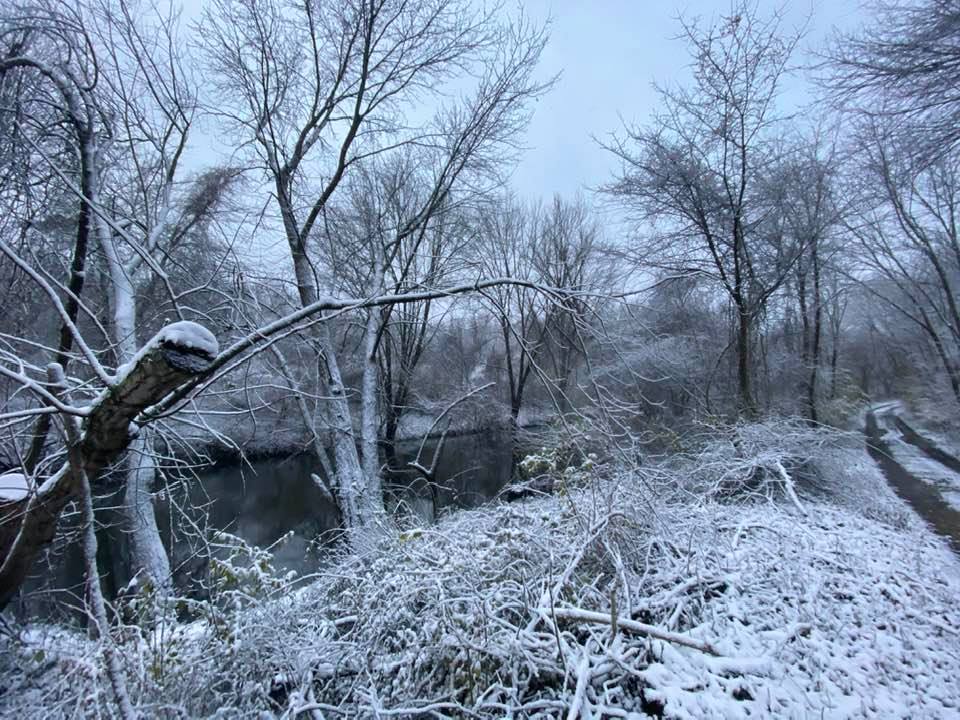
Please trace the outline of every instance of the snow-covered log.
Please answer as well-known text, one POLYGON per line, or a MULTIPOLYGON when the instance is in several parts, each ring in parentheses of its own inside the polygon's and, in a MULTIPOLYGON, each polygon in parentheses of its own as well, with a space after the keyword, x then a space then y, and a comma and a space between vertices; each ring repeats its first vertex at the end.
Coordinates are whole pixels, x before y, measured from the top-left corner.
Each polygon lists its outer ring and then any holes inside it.
MULTIPOLYGON (((78 452, 83 469, 91 482, 95 482, 101 471, 118 458, 136 433, 138 415, 187 381, 207 370, 218 352, 217 342, 208 330, 194 323, 177 322, 161 330, 117 376, 116 383, 104 391, 86 417, 80 442, 72 451, 78 452)), ((0 607, 5 606, 20 586, 39 550, 54 538, 57 520, 64 507, 77 495, 80 480, 66 463, 33 493, 16 501, 0 501, 0 554, 4 559, 0 571, 0 607)))

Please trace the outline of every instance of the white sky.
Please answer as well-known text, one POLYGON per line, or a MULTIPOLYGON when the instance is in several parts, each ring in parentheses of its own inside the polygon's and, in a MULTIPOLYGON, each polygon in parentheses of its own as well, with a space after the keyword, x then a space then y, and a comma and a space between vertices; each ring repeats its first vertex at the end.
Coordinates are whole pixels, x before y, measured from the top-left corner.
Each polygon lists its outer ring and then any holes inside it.
MULTIPOLYGON (((601 139, 622 127, 621 118, 631 123, 647 121, 658 102, 651 83, 686 83, 690 76, 685 42, 675 39, 679 32, 678 15, 702 17, 705 21, 729 13, 730 0, 684 0, 677 2, 654 0, 525 0, 520 4, 535 19, 553 18, 551 39, 540 64, 544 77, 560 72, 564 73, 552 93, 539 101, 526 139, 529 149, 516 170, 513 184, 521 195, 549 197, 556 192, 567 195, 605 183, 616 168, 614 160, 591 139, 591 135, 601 139)), ((797 61, 802 62, 809 51, 821 45, 834 26, 850 30, 870 18, 858 0, 808 0, 757 0, 761 15, 782 6, 786 13, 785 30, 802 25, 810 15, 809 29, 797 61)), ((807 101, 807 89, 800 79, 787 81, 782 102, 793 107, 807 101)))
MULTIPOLYGON (((732 0, 518 0, 519 7, 537 22, 552 18, 550 40, 542 57, 539 72, 544 79, 561 72, 560 79, 550 93, 538 101, 524 143, 528 148, 513 174, 511 186, 523 197, 549 199, 555 192, 569 197, 581 189, 589 198, 590 190, 610 180, 617 166, 611 155, 599 147, 593 136, 601 140, 622 128, 622 122, 645 123, 659 102, 652 82, 663 84, 687 83, 690 78, 686 43, 676 38, 681 30, 677 18, 699 16, 706 22, 729 13, 732 0)), ((808 33, 795 60, 800 64, 810 59, 810 51, 820 47, 835 26, 849 30, 871 19, 858 0, 756 0, 761 15, 782 7, 785 13, 785 32, 803 25, 809 17, 808 33)), ((185 162, 194 170, 213 161, 226 161, 230 151, 207 123, 201 123, 185 162)), ((287 263, 285 243, 275 232, 259 232, 257 245, 268 264, 287 263)), ((809 88, 800 77, 786 80, 782 101, 790 109, 809 101, 809 88)), ((182 0, 185 22, 198 18, 200 0, 182 0)), ((615 224, 621 219, 615 209, 606 217, 615 224)))

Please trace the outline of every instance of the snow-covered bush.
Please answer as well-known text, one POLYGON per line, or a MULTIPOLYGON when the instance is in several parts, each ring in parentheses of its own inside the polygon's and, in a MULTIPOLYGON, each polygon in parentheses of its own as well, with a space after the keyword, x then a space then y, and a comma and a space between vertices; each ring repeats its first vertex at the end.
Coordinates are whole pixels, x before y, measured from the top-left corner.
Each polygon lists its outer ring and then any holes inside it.
POLYGON ((290 571, 281 575, 275 568, 273 554, 279 547, 294 536, 293 530, 287 533, 267 548, 261 548, 250 544, 238 536, 222 531, 217 531, 210 545, 212 552, 209 570, 209 589, 212 601, 217 604, 238 607, 246 607, 253 603, 268 599, 276 593, 283 590, 296 579, 296 572, 290 571))
POLYGON ((538 487, 542 487, 561 494, 567 493, 571 488, 583 486, 593 475, 598 463, 598 456, 594 453, 588 453, 578 461, 570 447, 543 448, 539 451, 525 456, 518 464, 521 479, 538 487))
POLYGON ((850 442, 850 436, 830 428, 812 427, 800 420, 769 419, 762 421, 711 428, 695 450, 680 456, 678 471, 687 481, 687 487, 696 496, 733 500, 744 499, 787 499, 800 508, 798 493, 818 482, 809 462, 827 449, 850 442))
MULTIPOLYGON (((207 544, 209 554, 203 597, 170 595, 157 592, 150 584, 133 581, 127 591, 121 594, 120 612, 126 624, 117 631, 125 646, 125 653, 138 653, 144 700, 153 697, 160 700, 172 689, 192 684, 197 668, 197 653, 214 654, 225 666, 230 664, 228 658, 240 652, 253 609, 292 590, 297 578, 295 572, 280 572, 275 568, 273 552, 292 536, 287 534, 267 548, 259 548, 230 533, 217 530, 207 544)), ((239 685, 224 676, 219 685, 233 693, 239 685)))
MULTIPOLYGON (((231 621, 226 634, 213 615, 132 638, 120 638, 134 700, 144 717, 554 717, 561 715, 670 718, 788 716, 792 707, 810 714, 887 717, 891 708, 906 708, 916 716, 938 716, 960 700, 950 684, 960 665, 958 652, 943 649, 942 629, 960 624, 954 598, 960 587, 944 569, 951 561, 945 549, 917 526, 871 512, 872 520, 855 511, 863 498, 873 495, 894 509, 898 501, 881 493, 882 479, 858 464, 863 451, 842 439, 771 426, 738 428, 739 451, 729 433, 684 459, 619 472, 613 469, 566 493, 451 514, 432 526, 383 541, 362 554, 333 556, 310 585, 294 589, 269 572, 269 556, 226 540, 225 571, 210 602, 231 621), (778 491, 765 503, 716 502, 712 493, 734 458, 738 469, 784 465, 801 458, 821 482, 799 485, 806 515, 795 512, 778 491), (921 663, 931 692, 917 693, 910 681, 921 663), (168 651, 159 670, 151 648, 162 631, 168 651), (779 453, 771 437, 778 433, 787 438, 779 453), (906 606, 901 599, 916 586, 922 588, 906 606)), ((4 712, 23 715, 40 697, 50 700, 50 717, 107 713, 111 702, 93 644, 81 639, 43 638, 33 630, 6 660, 4 712), (39 647, 46 652, 43 664, 30 657, 39 647)))

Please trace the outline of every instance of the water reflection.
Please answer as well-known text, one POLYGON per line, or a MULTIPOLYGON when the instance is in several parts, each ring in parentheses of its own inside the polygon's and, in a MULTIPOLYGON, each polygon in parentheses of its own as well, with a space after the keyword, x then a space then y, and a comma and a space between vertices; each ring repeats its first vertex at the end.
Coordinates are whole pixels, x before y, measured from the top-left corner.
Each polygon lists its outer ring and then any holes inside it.
MULTIPOLYGON (((248 465, 221 466, 203 473, 191 492, 192 505, 207 508, 209 526, 227 530, 258 546, 267 547, 292 530, 293 538, 276 550, 277 565, 303 573, 316 569, 316 558, 307 553, 309 544, 331 537, 338 528, 339 516, 336 508, 310 477, 320 471, 318 462, 310 454, 283 458, 258 460, 248 465)), ((398 463, 404 470, 390 475, 385 482, 387 509, 410 522, 428 523, 448 509, 476 507, 494 497, 510 480, 512 450, 509 433, 495 432, 447 437, 436 466, 436 482, 433 487, 419 474, 405 465, 415 459, 420 448, 420 442, 404 442, 398 446, 398 463)), ((436 449, 436 440, 425 445, 421 458, 428 466, 436 449)))

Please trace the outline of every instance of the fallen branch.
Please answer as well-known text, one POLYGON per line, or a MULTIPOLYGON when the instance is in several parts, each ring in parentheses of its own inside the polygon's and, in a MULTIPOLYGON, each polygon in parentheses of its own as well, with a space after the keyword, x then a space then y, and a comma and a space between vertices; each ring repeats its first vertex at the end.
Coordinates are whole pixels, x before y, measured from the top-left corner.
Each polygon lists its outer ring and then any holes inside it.
POLYGON ((795 490, 795 485, 793 479, 786 470, 781 461, 777 461, 775 467, 783 482, 786 495, 796 507, 802 515, 806 515, 806 511, 800 502, 795 490))
MULTIPOLYGON (((567 720, 576 720, 581 714, 583 707, 586 702, 586 692, 591 680, 591 655, 588 642, 583 651, 580 663, 578 664, 577 675, 577 681, 574 694, 567 716, 567 720)), ((591 713, 584 713, 585 718, 593 714, 591 713)))
MULTIPOLYGON (((722 656, 710 643, 693 639, 686 635, 662 629, 654 626, 624 618, 619 618, 616 625, 623 630, 693 649, 717 657, 722 656)), ((564 608, 551 610, 544 608, 539 611, 546 615, 552 615, 556 619, 577 620, 597 624, 611 626, 611 617, 609 613, 594 612, 576 608, 564 608)))

